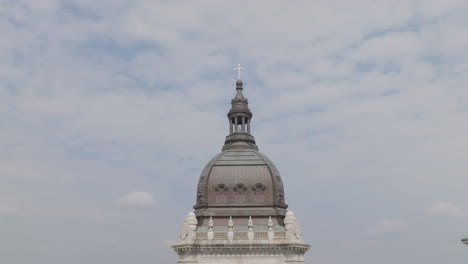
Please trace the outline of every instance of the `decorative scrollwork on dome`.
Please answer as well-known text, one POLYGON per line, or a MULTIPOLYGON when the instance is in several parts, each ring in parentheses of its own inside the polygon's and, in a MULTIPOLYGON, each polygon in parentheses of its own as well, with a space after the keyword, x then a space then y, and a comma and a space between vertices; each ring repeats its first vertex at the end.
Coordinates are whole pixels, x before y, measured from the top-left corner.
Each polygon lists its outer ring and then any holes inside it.
POLYGON ((199 204, 204 202, 205 200, 205 185, 206 181, 205 180, 205 176, 201 176, 199 181, 197 191, 197 203, 199 204))
POLYGON ((233 188, 234 192, 239 193, 245 193, 243 192, 247 191, 247 187, 244 184, 240 183, 239 184, 235 184, 237 185, 233 188))
POLYGON ((215 187, 215 191, 219 194, 224 194, 228 191, 228 187, 224 184, 219 184, 215 187))
POLYGON ((280 203, 284 203, 284 196, 282 192, 278 192, 277 197, 277 201, 280 203))
POLYGON ((278 174, 276 178, 277 179, 276 182, 278 194, 277 195, 277 201, 282 204, 284 204, 284 189, 281 177, 278 174))
POLYGON ((259 183, 255 184, 252 188, 252 190, 253 190, 255 194, 260 194, 265 192, 266 188, 263 184, 259 183))

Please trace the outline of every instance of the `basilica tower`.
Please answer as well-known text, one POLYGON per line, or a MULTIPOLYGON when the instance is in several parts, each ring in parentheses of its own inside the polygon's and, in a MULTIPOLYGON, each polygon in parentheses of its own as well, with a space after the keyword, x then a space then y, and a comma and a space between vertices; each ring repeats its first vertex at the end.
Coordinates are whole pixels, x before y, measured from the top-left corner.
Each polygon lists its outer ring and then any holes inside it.
POLYGON ((222 151, 209 161, 201 173, 197 188, 195 210, 188 213, 181 231, 179 244, 172 246, 179 256, 178 263, 218 264, 225 263, 259 264, 264 263, 274 264, 287 263, 304 263, 304 255, 310 246, 303 242, 300 225, 292 212, 287 210, 288 206, 285 202, 285 193, 281 177, 277 169, 270 159, 259 151, 254 138, 251 133, 251 122, 253 115, 248 106, 248 101, 243 94, 243 83, 239 77, 236 83, 236 94, 231 102, 231 108, 227 115, 229 122, 229 133, 226 137, 222 151))

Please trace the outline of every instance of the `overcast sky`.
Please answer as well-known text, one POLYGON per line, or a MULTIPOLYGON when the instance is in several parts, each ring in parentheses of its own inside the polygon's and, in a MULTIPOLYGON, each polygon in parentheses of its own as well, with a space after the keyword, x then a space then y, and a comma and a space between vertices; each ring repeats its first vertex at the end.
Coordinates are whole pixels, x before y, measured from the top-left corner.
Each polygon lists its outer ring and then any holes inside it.
POLYGON ((468 248, 459 241, 468 231, 468 0, 346 1, 242 1, 0 0, 0 262, 11 264, 79 264, 176 263, 176 254, 169 246, 177 241, 180 227, 194 203, 198 176, 208 160, 220 151, 228 129, 226 114, 235 91, 236 73, 231 70, 240 62, 247 70, 243 73, 244 91, 253 112, 252 130, 261 151, 270 157, 280 170, 285 184, 286 201, 301 223, 305 241, 313 246, 306 255, 307 262, 324 264, 467 263, 468 248))

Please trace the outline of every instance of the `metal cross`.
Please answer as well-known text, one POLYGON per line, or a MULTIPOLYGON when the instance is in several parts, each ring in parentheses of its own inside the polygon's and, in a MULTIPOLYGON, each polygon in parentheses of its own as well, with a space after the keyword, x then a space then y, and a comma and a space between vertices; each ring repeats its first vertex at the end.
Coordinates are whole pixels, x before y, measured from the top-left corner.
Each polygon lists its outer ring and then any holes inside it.
POLYGON ((237 71, 238 73, 238 78, 240 81, 241 77, 241 71, 244 71, 245 69, 246 68, 241 68, 241 64, 238 64, 238 67, 234 68, 233 70, 237 71))

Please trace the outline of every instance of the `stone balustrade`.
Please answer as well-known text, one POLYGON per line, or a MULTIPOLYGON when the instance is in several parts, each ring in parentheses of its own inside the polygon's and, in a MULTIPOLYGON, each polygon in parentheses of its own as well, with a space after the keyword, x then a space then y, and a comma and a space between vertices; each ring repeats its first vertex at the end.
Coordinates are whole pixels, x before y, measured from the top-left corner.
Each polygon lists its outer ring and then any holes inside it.
POLYGON ((234 231, 232 241, 229 241, 228 232, 213 232, 214 234, 212 239, 209 239, 208 232, 196 232, 194 241, 192 242, 195 244, 212 244, 227 243, 242 244, 247 243, 264 244, 279 243, 281 244, 289 242, 287 238, 286 232, 282 231, 277 231, 273 232, 273 239, 269 239, 268 231, 253 232, 252 231, 253 235, 252 239, 249 239, 248 231, 234 231))
POLYGON ((215 221, 211 216, 207 226, 198 226, 196 217, 193 212, 189 212, 182 228, 180 237, 183 244, 213 245, 220 244, 273 244, 302 243, 302 235, 300 227, 293 213, 289 211, 286 214, 284 226, 274 224, 270 216, 266 224, 260 225, 254 225, 251 217, 249 217, 247 224, 236 226, 231 216, 227 224, 215 226, 215 221))

